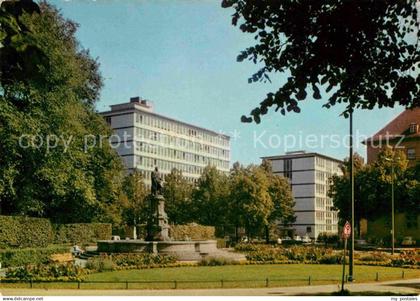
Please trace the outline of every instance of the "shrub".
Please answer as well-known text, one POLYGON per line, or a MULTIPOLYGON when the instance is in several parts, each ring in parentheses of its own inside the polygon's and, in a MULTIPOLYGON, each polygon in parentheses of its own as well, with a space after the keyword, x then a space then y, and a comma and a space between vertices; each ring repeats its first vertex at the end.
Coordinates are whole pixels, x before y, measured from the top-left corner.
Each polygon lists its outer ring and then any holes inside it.
POLYGON ((28 265, 23 267, 19 267, 14 269, 10 269, 6 271, 6 278, 12 279, 25 280, 45 280, 50 279, 57 280, 55 279, 68 280, 79 280, 87 272, 82 268, 72 263, 66 264, 56 264, 42 265, 44 264, 36 265, 28 265))
POLYGON ((321 264, 341 264, 342 262, 343 256, 339 254, 336 254, 332 253, 330 254, 326 254, 321 257, 318 261, 321 264))
POLYGON ((50 258, 52 254, 69 253, 69 247, 63 246, 50 246, 46 248, 34 248, 16 249, 12 249, 0 250, 0 261, 4 267, 11 267, 22 266, 30 264, 45 264, 50 262, 50 258))
POLYGON ((53 235, 53 227, 48 219, 19 216, 0 216, 0 248, 19 247, 17 248, 34 247, 44 247, 52 243, 53 235))
POLYGON ((212 226, 205 226, 193 223, 185 225, 172 225, 170 229, 170 236, 175 240, 184 240, 188 238, 192 240, 208 240, 215 239, 215 228, 212 226))
POLYGON ((391 259, 391 265, 397 267, 412 266, 419 265, 420 267, 420 261, 417 260, 417 256, 415 251, 407 251, 400 253, 400 254, 396 259, 395 257, 391 259))
POLYGON ((392 256, 386 253, 382 252, 370 252, 362 255, 358 258, 357 259, 362 262, 380 262, 391 261, 392 256))
POLYGON ((72 243, 83 244, 95 242, 98 240, 103 240, 110 239, 112 235, 112 224, 96 223, 80 223, 76 224, 64 224, 54 225, 55 231, 55 243, 72 243))
POLYGON ((340 239, 339 235, 338 234, 324 233, 320 233, 318 236, 318 237, 317 241, 320 242, 327 244, 335 244, 339 243, 340 239))
POLYGON ((203 258, 198 264, 200 266, 216 266, 231 265, 236 263, 236 262, 230 259, 225 258, 221 257, 205 257, 207 258, 203 258))
POLYGON ((86 264, 86 268, 90 270, 92 270, 98 272, 112 271, 116 269, 116 265, 115 264, 109 256, 97 256, 99 257, 90 258, 86 264))
POLYGON ((248 252, 257 251, 261 249, 261 248, 265 248, 269 246, 265 245, 258 245, 250 243, 240 243, 235 246, 235 250, 239 252, 248 252))
POLYGON ((175 257, 166 255, 157 255, 149 253, 118 253, 120 254, 104 255, 94 257, 89 259, 86 266, 89 269, 101 272, 108 270, 120 269, 137 268, 152 267, 161 266, 165 266, 173 264, 177 261, 175 257))

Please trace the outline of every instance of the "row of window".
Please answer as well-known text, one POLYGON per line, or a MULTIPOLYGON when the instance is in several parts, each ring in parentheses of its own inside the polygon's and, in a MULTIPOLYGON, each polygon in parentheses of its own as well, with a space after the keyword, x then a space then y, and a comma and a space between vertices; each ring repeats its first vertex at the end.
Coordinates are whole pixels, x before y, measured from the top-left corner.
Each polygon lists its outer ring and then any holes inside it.
POLYGON ((144 113, 136 113, 136 122, 142 124, 161 129, 171 132, 173 132, 191 137, 196 137, 202 140, 215 144, 225 146, 229 146, 229 143, 227 139, 221 135, 214 134, 210 134, 207 132, 198 130, 195 128, 186 126, 186 125, 155 116, 144 113))
POLYGON ((137 146, 136 150, 140 152, 150 154, 154 154, 163 157, 180 160, 186 161, 189 163, 194 163, 206 165, 212 165, 219 168, 225 169, 229 169, 229 161, 226 161, 218 159, 211 158, 187 152, 177 150, 157 145, 153 145, 148 143, 142 142, 136 142, 136 146, 137 146))
MULTIPOLYGON (((156 166, 163 171, 169 172, 174 168, 182 172, 192 174, 201 175, 204 169, 204 167, 188 164, 175 162, 159 159, 149 157, 141 156, 136 156, 135 160, 135 166, 142 168, 147 168, 152 169, 156 166)), ((210 163, 210 165, 215 166, 214 164, 210 163)))
MULTIPOLYGON (((151 177, 151 171, 143 170, 138 170, 142 175, 144 179, 150 179, 151 177)), ((196 177, 192 177, 184 176, 183 174, 183 178, 190 182, 197 182, 198 180, 198 178, 196 177)), ((165 175, 165 176, 170 172, 163 172, 161 173, 165 175)))
POLYGON ((325 232, 332 232, 336 233, 338 230, 338 226, 336 225, 332 225, 333 224, 329 225, 316 225, 315 228, 316 232, 320 233, 325 232))
POLYGON ((315 157, 315 163, 317 167, 324 169, 332 173, 339 171, 339 163, 334 161, 328 160, 321 157, 315 157))
POLYGON ((228 150, 223 149, 192 141, 186 139, 168 135, 157 132, 152 131, 142 128, 136 128, 136 135, 140 140, 151 141, 155 141, 163 145, 186 149, 192 151, 200 152, 201 153, 205 153, 222 158, 229 159, 230 154, 228 150))

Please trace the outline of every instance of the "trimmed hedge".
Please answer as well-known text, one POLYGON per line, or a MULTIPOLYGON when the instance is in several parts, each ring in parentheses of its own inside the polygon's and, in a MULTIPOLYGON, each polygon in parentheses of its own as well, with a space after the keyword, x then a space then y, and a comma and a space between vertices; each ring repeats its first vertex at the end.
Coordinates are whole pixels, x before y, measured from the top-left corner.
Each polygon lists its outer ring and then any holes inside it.
POLYGON ((112 234, 112 224, 96 223, 79 223, 77 224, 67 224, 55 225, 55 243, 61 243, 84 244, 94 242, 98 240, 106 240, 111 238, 112 234))
POLYGON ((42 264, 46 264, 50 262, 52 253, 53 254, 69 253, 71 249, 67 246, 50 246, 46 248, 34 248, 16 249, 12 249, 0 250, 0 262, 2 263, 2 267, 9 267, 24 266, 29 264, 33 265, 42 264))
POLYGON ((52 243, 54 235, 53 229, 51 223, 48 219, 38 218, 33 218, 21 216, 0 216, 0 248, 15 247, 23 248, 26 247, 44 247, 52 243))
POLYGON ((215 239, 215 227, 211 226, 205 226, 193 223, 189 224, 183 225, 171 225, 170 232, 170 237, 175 240, 184 240, 188 239, 193 240, 208 240, 215 239))
POLYGON ((49 219, 20 216, 0 216, 0 248, 23 248, 32 247, 30 248, 45 247, 53 243, 61 244, 70 243, 85 244, 95 242, 104 239, 110 239, 112 235, 112 224, 97 223, 63 224, 53 225, 49 219))

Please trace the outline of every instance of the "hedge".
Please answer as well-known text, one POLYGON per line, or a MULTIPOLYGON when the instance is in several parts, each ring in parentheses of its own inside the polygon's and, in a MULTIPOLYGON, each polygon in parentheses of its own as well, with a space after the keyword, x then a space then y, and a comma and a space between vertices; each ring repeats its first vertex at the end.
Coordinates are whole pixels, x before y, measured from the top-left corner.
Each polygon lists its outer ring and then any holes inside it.
POLYGON ((55 243, 66 243, 85 244, 91 242, 95 242, 98 240, 106 240, 111 238, 112 234, 112 224, 96 223, 80 223, 78 224, 67 224, 55 225, 55 243))
POLYGON ((205 226, 193 223, 189 224, 183 225, 171 225, 170 230, 170 237, 175 240, 184 240, 188 239, 193 240, 206 240, 215 239, 215 228, 212 226, 205 226))
POLYGON ((0 250, 0 260, 2 267, 21 266, 32 264, 30 265, 45 264, 51 261, 51 255, 55 254, 68 253, 71 249, 67 246, 50 246, 46 248, 32 248, 16 249, 12 249, 0 250))
POLYGON ((21 216, 0 216, 0 248, 14 247, 18 247, 22 248, 27 247, 44 247, 52 243, 54 235, 51 223, 48 219, 38 218, 33 218, 21 216))
POLYGON ((112 225, 99 223, 81 224, 61 224, 53 225, 49 219, 18 216, 0 216, 0 249, 5 248, 25 248, 29 247, 34 248, 41 247, 45 247, 51 244, 63 244, 70 243, 85 244, 93 242, 103 239, 110 239, 112 235, 112 225))

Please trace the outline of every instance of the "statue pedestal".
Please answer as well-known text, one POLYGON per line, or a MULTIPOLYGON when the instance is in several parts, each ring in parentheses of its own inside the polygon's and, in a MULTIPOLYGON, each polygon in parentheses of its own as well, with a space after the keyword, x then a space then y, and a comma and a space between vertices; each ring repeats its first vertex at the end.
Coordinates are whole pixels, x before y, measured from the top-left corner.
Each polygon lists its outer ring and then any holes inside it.
POLYGON ((169 228, 168 218, 164 208, 165 206, 165 201, 163 195, 151 195, 151 216, 149 220, 148 227, 148 234, 146 240, 149 241, 169 241, 169 228))

